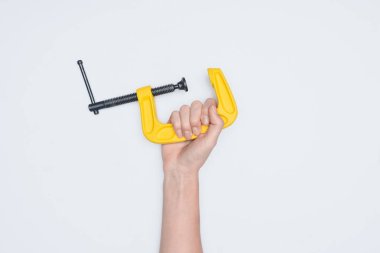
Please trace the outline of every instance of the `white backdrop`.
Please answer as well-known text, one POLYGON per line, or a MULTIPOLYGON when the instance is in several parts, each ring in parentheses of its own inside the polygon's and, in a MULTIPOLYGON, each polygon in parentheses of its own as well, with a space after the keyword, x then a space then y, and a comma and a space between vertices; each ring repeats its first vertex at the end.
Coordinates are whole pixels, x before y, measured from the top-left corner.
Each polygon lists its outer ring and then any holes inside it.
POLYGON ((158 252, 161 219, 162 181, 160 146, 150 143, 142 136, 138 104, 130 104, 102 111, 97 117, 87 111, 89 100, 76 60, 83 59, 96 101, 132 92, 138 87, 149 84, 155 86, 177 81, 183 76, 187 77, 189 92, 178 92, 155 98, 160 120, 166 121, 171 111, 186 103, 214 95, 208 80, 207 67, 222 67, 237 101, 239 112, 237 121, 223 132, 217 147, 201 172, 201 212, 204 253, 250 252, 335 252, 380 252, 380 98, 380 4, 377 0, 263 1, 61 1, 12 1, 0 0, 0 252, 158 252))

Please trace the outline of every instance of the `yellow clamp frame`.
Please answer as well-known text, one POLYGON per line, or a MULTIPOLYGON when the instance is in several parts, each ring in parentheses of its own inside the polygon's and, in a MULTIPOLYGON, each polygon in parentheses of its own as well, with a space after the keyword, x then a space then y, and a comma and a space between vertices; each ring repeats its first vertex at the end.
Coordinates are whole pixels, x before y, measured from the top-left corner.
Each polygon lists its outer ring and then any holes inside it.
MULTIPOLYGON (((147 86, 140 88, 136 91, 140 108, 142 128, 144 136, 153 143, 162 144, 174 143, 186 141, 185 137, 179 138, 175 133, 172 124, 164 124, 159 121, 157 117, 155 103, 150 86, 147 86)), ((208 73, 211 83, 215 91, 218 101, 217 112, 224 122, 224 128, 230 126, 236 119, 238 112, 235 100, 228 84, 221 69, 217 68, 209 68, 208 73)), ((201 133, 205 133, 209 127, 206 126, 202 126, 201 133)), ((194 134, 191 139, 198 138, 194 134)))

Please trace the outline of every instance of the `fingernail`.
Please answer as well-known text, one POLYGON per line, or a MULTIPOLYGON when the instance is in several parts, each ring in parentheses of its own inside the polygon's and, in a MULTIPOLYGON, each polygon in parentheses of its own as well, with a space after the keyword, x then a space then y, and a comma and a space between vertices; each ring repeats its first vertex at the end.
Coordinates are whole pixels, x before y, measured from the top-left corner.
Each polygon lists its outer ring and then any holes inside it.
POLYGON ((186 139, 191 139, 191 137, 192 135, 190 131, 185 131, 184 134, 186 139))
POLYGON ((203 120, 204 124, 208 125, 209 123, 209 121, 208 116, 204 115, 203 118, 203 120))
POLYGON ((181 130, 176 130, 176 135, 180 138, 184 137, 182 135, 182 134, 181 130))
POLYGON ((199 129, 196 127, 191 128, 193 129, 193 133, 196 135, 200 134, 199 133, 199 129))

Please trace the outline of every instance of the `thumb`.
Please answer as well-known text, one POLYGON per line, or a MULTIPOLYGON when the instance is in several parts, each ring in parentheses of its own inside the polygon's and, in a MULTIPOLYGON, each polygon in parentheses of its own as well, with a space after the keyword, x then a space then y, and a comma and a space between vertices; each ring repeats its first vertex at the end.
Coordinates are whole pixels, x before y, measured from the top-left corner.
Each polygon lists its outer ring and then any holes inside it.
POLYGON ((209 115, 210 123, 205 137, 210 141, 213 143, 216 143, 219 135, 221 132, 223 128, 224 124, 224 122, 217 113, 216 107, 217 106, 213 105, 209 107, 209 115))

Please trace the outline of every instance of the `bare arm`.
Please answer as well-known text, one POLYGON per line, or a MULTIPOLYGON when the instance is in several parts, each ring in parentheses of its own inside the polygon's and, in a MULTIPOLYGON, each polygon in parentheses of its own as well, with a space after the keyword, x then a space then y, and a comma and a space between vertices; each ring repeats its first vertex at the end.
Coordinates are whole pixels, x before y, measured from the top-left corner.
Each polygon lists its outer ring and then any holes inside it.
POLYGON ((164 172, 164 194, 163 215, 160 253, 202 253, 200 231, 199 198, 199 191, 198 172, 207 159, 210 153, 216 144, 219 135, 223 127, 223 122, 216 112, 216 103, 214 99, 209 99, 203 104, 198 101, 193 102, 191 106, 182 106, 180 110, 172 113, 169 122, 173 124, 174 129, 179 137, 185 136, 189 140, 192 134, 198 135, 197 139, 180 143, 162 145, 162 152, 164 172), (206 134, 199 134, 201 125, 208 125, 209 128, 206 134))

